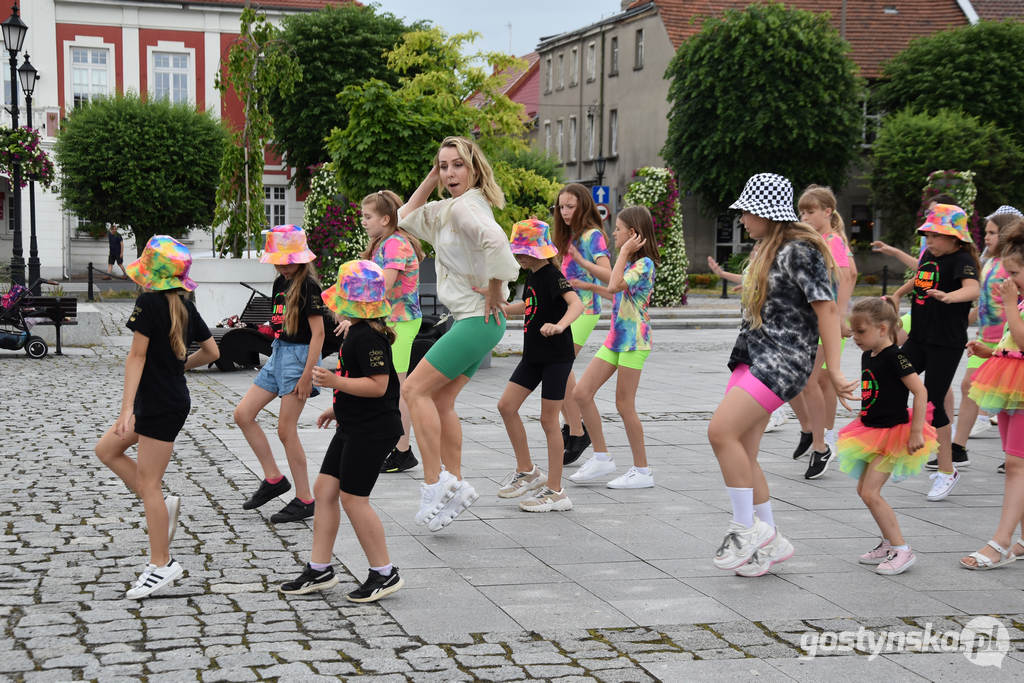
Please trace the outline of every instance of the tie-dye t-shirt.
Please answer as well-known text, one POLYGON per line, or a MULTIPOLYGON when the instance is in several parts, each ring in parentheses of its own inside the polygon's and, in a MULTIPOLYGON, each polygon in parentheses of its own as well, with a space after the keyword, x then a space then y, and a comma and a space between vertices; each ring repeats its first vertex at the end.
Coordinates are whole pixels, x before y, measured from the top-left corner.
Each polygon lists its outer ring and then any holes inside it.
POLYGON ((624 290, 615 294, 610 329, 603 346, 614 352, 623 352, 652 349, 648 307, 654 285, 655 269, 653 261, 647 257, 643 257, 628 266, 623 275, 626 286, 624 290))
POLYGON ((373 261, 383 269, 393 269, 399 272, 393 287, 387 293, 392 309, 389 322, 398 322, 418 319, 422 317, 418 294, 418 277, 419 263, 414 250, 407 238, 396 233, 385 239, 374 252, 373 261))
POLYGON ((1001 282, 1006 279, 1008 275, 1002 265, 1000 258, 994 257, 985 264, 982 270, 978 308, 978 316, 979 338, 983 341, 990 343, 998 343, 1002 337, 1004 325, 1006 321, 1002 297, 999 290, 1001 282))
MULTIPOLYGON (((610 258, 606 240, 603 231, 596 229, 590 229, 582 234, 579 239, 574 240, 573 244, 584 258, 589 261, 595 263, 598 257, 603 256, 610 258)), ((566 278, 570 280, 575 279, 595 284, 602 284, 598 279, 591 275, 573 259, 570 253, 563 254, 561 269, 566 278)), ((577 292, 584 306, 583 315, 592 314, 599 314, 601 310, 601 296, 587 290, 578 290, 577 292)))

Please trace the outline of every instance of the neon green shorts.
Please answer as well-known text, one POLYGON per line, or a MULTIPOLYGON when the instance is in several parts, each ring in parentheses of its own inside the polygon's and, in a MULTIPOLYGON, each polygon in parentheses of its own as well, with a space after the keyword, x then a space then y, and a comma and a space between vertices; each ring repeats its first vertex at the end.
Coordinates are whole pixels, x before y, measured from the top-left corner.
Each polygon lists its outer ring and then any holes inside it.
POLYGON ((650 353, 650 349, 619 352, 615 352, 602 345, 595 355, 595 357, 616 367, 620 366, 638 370, 642 370, 646 360, 650 353))
POLYGON ((483 360, 504 336, 506 321, 503 316, 494 316, 485 324, 483 316, 470 317, 457 321, 429 350, 423 359, 449 379, 455 379, 461 375, 472 377, 483 360))
POLYGON ((413 320, 392 322, 387 323, 396 333, 396 339, 392 346, 393 363, 396 373, 408 373, 413 342, 419 331, 422 321, 422 317, 413 320))
POLYGON ((571 325, 571 330, 574 344, 578 346, 584 346, 595 327, 600 317, 600 314, 582 314, 571 325))
MULTIPOLYGON (((968 360, 967 369, 970 370, 979 368, 989 359, 987 358, 975 355, 969 355, 968 360)), ((988 347, 994 349, 998 344, 998 342, 988 342, 982 341, 983 344, 988 347)))
POLYGON ((911 313, 906 313, 899 318, 902 324, 902 328, 905 333, 909 334, 911 327, 911 313))
MULTIPOLYGON (((847 340, 844 336, 841 340, 840 351, 840 356, 845 349, 845 345, 847 340)), ((827 370, 827 363, 823 363, 821 368, 827 370)), ((818 345, 822 347, 822 341, 819 336, 818 345)))

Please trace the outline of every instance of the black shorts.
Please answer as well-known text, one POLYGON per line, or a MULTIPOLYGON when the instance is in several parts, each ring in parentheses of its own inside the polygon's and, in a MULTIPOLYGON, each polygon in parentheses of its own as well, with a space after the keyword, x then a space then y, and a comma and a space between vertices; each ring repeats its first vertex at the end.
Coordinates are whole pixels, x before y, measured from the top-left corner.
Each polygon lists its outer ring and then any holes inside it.
POLYGON ((135 432, 139 435, 166 442, 174 442, 178 434, 182 428, 189 414, 189 408, 184 411, 143 416, 135 415, 135 432))
POLYGON ((943 346, 932 344, 923 344, 908 338, 901 349, 918 374, 923 374, 923 382, 927 392, 927 399, 933 406, 932 426, 939 428, 949 425, 952 419, 945 411, 944 400, 953 380, 964 350, 961 346, 943 346))
POLYGON ((336 429, 334 437, 329 445, 319 473, 339 479, 340 490, 351 495, 369 497, 379 475, 382 464, 399 440, 400 435, 389 437, 380 437, 372 435, 348 436, 340 429, 336 429))
POLYGON ((115 262, 120 265, 123 265, 123 259, 120 255, 112 254, 108 254, 108 266, 112 266, 115 262))
POLYGON ((540 384, 542 388, 541 395, 543 399, 558 401, 564 400, 567 380, 572 370, 573 361, 568 361, 548 363, 531 363, 523 358, 515 369, 509 381, 532 391, 540 384))

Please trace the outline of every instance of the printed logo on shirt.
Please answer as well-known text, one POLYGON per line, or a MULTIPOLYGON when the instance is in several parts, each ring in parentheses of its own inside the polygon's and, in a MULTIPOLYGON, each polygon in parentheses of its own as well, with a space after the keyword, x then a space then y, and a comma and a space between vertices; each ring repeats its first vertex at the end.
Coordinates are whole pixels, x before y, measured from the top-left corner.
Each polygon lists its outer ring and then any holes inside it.
POLYGON ((141 306, 136 305, 133 310, 129 318, 129 322, 135 322, 138 316, 141 312, 141 306))
POLYGON ((525 306, 525 317, 524 328, 529 328, 532 321, 536 314, 538 307, 538 299, 535 291, 531 285, 526 291, 525 306))
POLYGON ((920 264, 915 280, 914 287, 915 303, 920 305, 924 303, 927 298, 929 290, 936 288, 939 284, 938 264, 934 261, 928 261, 920 264))
POLYGON ((874 373, 868 369, 862 372, 862 387, 861 410, 859 414, 862 417, 866 416, 868 411, 873 404, 877 401, 879 385, 874 373))
POLYGON ((912 364, 906 356, 902 353, 898 353, 897 358, 900 371, 909 370, 913 371, 913 367, 912 364))
POLYGON ((378 367, 382 368, 386 366, 384 352, 379 349, 369 350, 368 357, 368 362, 369 366, 374 368, 378 367))
POLYGON ((270 320, 271 327, 274 331, 275 338, 280 338, 284 323, 284 318, 286 307, 285 302, 285 293, 279 292, 276 297, 270 320))

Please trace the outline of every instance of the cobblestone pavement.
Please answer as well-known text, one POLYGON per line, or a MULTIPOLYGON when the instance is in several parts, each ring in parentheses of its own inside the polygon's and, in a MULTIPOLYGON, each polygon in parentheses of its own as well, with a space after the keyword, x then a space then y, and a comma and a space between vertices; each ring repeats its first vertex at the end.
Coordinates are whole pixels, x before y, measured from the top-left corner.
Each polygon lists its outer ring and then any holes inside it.
MULTIPOLYGON (((143 602, 124 599, 124 591, 145 564, 147 552, 142 505, 93 457, 92 444, 112 420, 119 402, 126 335, 122 327, 131 303, 100 303, 108 339, 102 347, 69 350, 66 357, 33 361, 21 354, 0 354, 0 384, 4 389, 0 478, 12 485, 0 506, 0 617, 5 625, 0 643, 0 680, 73 680, 212 681, 354 679, 417 681, 549 679, 566 681, 910 679, 931 680, 978 675, 988 680, 1021 680, 1024 667, 1024 570, 1014 566, 987 574, 914 571, 905 585, 864 574, 885 587, 873 596, 865 580, 842 586, 850 572, 818 573, 806 568, 786 577, 808 595, 854 593, 869 601, 888 602, 901 587, 933 581, 935 591, 979 583, 964 604, 936 603, 946 610, 906 609, 903 616, 854 608, 776 617, 745 618, 736 603, 713 589, 708 592, 726 618, 695 621, 682 609, 677 617, 639 626, 610 617, 604 625, 566 614, 537 628, 518 628, 530 617, 509 609, 508 629, 448 628, 437 638, 401 607, 415 596, 421 610, 458 609, 460 594, 432 594, 416 580, 429 580, 439 563, 422 563, 406 574, 407 588, 381 603, 357 607, 345 600, 343 588, 356 580, 345 570, 364 562, 349 539, 336 548, 344 584, 323 594, 287 598, 274 589, 309 557, 310 526, 274 527, 263 516, 241 511, 239 503, 254 485, 253 465, 231 424, 231 409, 252 376, 201 371, 189 374, 194 410, 178 440, 164 485, 182 498, 182 516, 172 553, 187 569, 175 586, 143 602), (856 652, 836 652, 833 631, 958 631, 977 614, 997 614, 1009 637, 1009 651, 1000 668, 977 669, 962 653, 873 655, 865 644, 856 652), (819 644, 817 659, 803 659, 811 642, 819 644), (813 581, 834 583, 826 592, 815 587, 813 581)), ((643 409, 654 453, 684 446, 660 440, 658 424, 698 435, 709 410, 665 410, 669 405, 714 401, 700 380, 662 390, 653 372, 649 392, 666 392, 643 409)), ((632 509, 641 520, 660 499, 619 498, 616 512, 597 492, 571 490, 581 517, 596 520, 632 509)), ((393 484, 403 497, 380 503, 390 539, 405 551, 397 506, 406 524, 415 504, 415 471, 393 484)), ((1001 488, 974 496, 959 511, 980 510, 969 543, 977 547, 996 521, 1001 488)), ((485 410, 466 407, 468 448, 501 440, 491 401, 485 410)), ((725 337, 695 333, 662 343, 660 355, 719 351, 725 337)), ((758 586, 778 588, 781 578, 747 581, 729 578, 729 592, 746 601, 771 600, 758 586)), ((509 369, 503 367, 466 399, 474 407, 497 397, 509 369)), ((650 580, 668 565, 631 559, 620 564, 634 583, 650 580)), ((502 518, 481 498, 477 520, 457 522, 449 531, 476 539, 475 525, 502 518)), ((572 572, 607 572, 612 559, 581 557, 572 572)), ((996 463, 997 449, 987 440, 978 468, 996 463)), ((540 578, 556 572, 557 559, 533 569, 540 578)), ((420 533, 409 538, 423 544, 446 536, 420 533)), ((307 445, 311 469, 320 464, 317 449, 307 445)), ((821 562, 839 562, 834 551, 821 551, 821 562)), ((710 565, 703 548, 691 557, 710 565)), ((725 520, 721 502, 708 510, 725 520)), ((274 415, 268 414, 263 426, 272 434, 274 415)), ((543 613, 543 596, 528 608, 543 613)), ((610 438, 613 448, 625 442, 618 433, 610 438)), ((835 480, 847 496, 852 483, 835 480)), ((405 566, 398 550, 392 550, 396 564, 405 566)))

